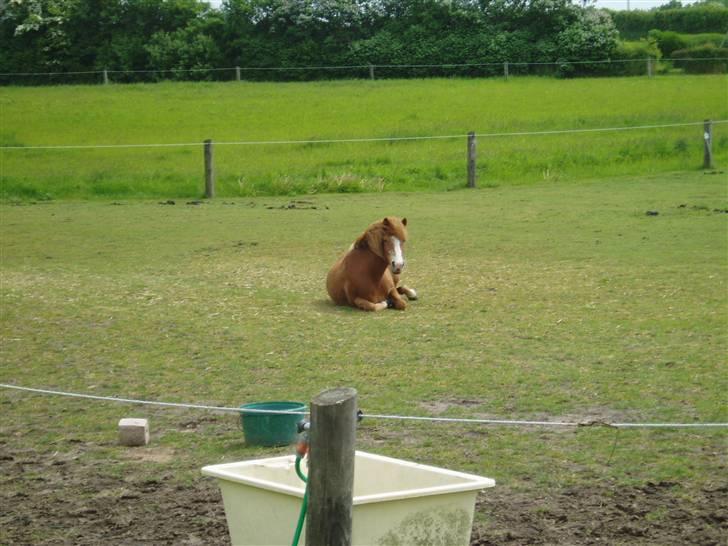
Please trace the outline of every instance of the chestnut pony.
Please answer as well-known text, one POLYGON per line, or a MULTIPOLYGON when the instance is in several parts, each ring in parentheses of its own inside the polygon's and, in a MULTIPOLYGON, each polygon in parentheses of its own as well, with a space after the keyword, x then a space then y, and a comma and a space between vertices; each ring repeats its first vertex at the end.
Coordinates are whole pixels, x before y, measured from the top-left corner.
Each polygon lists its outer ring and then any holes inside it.
POLYGON ((338 305, 347 305, 370 311, 377 311, 389 308, 402 310, 407 307, 402 295, 411 300, 418 299, 415 290, 399 285, 399 277, 405 264, 403 247, 407 239, 406 218, 386 217, 382 220, 371 224, 363 234, 353 243, 349 249, 331 268, 327 277, 327 291, 332 300, 338 305))

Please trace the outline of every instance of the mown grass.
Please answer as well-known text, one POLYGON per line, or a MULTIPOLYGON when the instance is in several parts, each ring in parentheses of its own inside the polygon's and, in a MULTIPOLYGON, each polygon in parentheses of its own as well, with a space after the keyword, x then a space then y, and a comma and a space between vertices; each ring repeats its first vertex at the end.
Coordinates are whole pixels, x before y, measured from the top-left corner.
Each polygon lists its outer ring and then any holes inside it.
MULTIPOLYGON (((0 88, 0 197, 7 199, 173 197, 199 197, 202 193, 202 147, 71 150, 9 150, 9 146, 179 143, 249 141, 302 140, 460 135, 470 132, 493 133, 649 125, 728 118, 725 76, 558 80, 520 77, 509 80, 407 80, 298 83, 171 83, 136 85, 0 88)), ((449 140, 358 143, 215 146, 218 194, 227 197, 360 192, 442 190, 465 186, 465 140, 449 140)), ((702 164, 702 126, 625 132, 486 138, 479 139, 478 170, 481 185, 523 184, 698 169, 702 164)), ((719 166, 728 160, 728 137, 720 124, 715 127, 714 155, 719 166)))
MULTIPOLYGON (((355 386, 364 413, 622 422, 726 422, 727 299, 726 294, 728 196, 723 176, 683 174, 449 192, 313 197, 313 208, 279 208, 288 202, 277 197, 218 201, 202 205, 160 205, 156 201, 72 202, 0 207, 0 334, 1 382, 106 395, 229 406, 272 399, 310 400, 318 391, 335 386, 355 386), (330 305, 323 280, 330 263, 370 221, 391 212, 410 218, 407 279, 422 295, 407 311, 370 314, 330 305)), ((599 481, 614 484, 678 481, 685 490, 724 480, 726 430, 613 430, 606 428, 553 429, 420 424, 368 419, 359 427, 358 448, 495 477, 502 487, 531 491, 599 481)), ((95 471, 112 477, 174 468, 174 480, 196 484, 200 465, 289 451, 246 447, 235 416, 1 392, 0 440, 11 445, 44 453, 80 447, 95 471), (140 465, 115 444, 118 418, 131 415, 151 418, 153 449, 167 448, 175 455, 167 461, 140 465)))

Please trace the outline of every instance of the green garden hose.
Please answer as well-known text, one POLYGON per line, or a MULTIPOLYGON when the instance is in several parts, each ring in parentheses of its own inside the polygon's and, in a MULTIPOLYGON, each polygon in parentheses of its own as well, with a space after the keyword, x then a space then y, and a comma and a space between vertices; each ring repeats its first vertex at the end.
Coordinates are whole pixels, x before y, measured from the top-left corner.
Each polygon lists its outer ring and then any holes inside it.
POLYGON ((296 456, 295 466, 296 472, 300 479, 306 483, 305 491, 299 516, 297 525, 293 539, 292 546, 297 546, 299 542, 307 510, 308 492, 308 486, 307 477, 302 472, 300 466, 302 455, 298 454, 296 456))

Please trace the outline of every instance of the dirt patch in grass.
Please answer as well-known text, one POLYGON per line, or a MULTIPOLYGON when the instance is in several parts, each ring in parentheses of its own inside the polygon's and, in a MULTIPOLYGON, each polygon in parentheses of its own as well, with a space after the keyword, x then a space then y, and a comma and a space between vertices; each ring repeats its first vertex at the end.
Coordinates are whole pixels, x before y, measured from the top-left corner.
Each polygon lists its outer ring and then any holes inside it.
POLYGON ((536 544, 586 544, 715 545, 724 544, 728 536, 728 483, 688 492, 676 482, 648 483, 642 486, 620 487, 595 486, 567 488, 546 494, 522 493, 496 488, 481 494, 477 502, 477 511, 485 516, 488 522, 476 525, 471 541, 472 546, 536 544))
MULTIPOLYGON (((488 406, 488 400, 450 398, 419 403, 419 407, 426 411, 429 415, 436 417, 453 415, 460 417, 459 413, 466 412, 463 418, 490 420, 513 420, 534 421, 550 423, 572 423, 584 426, 604 426, 616 423, 639 422, 644 419, 638 412, 620 411, 605 407, 587 407, 580 413, 557 415, 546 413, 535 413, 515 416, 479 412, 474 410, 488 406)), ((549 429, 552 431, 571 432, 574 428, 566 427, 549 429)), ((532 428, 537 430, 543 427, 535 424, 532 428)))
POLYGON ((0 544, 85 544, 174 544, 185 545, 229 543, 221 497, 213 481, 202 480, 191 485, 181 483, 165 464, 173 455, 173 451, 162 448, 136 448, 129 451, 128 459, 145 463, 146 472, 127 471, 118 476, 119 463, 115 460, 90 459, 83 449, 77 449, 72 453, 41 454, 31 450, 14 451, 4 444, 0 449, 0 470, 2 477, 0 484, 0 544), (149 466, 159 470, 150 472, 149 466))
MULTIPOLYGON (((133 459, 143 458, 147 467, 154 465, 152 472, 113 472, 120 467, 116 460, 91 459, 80 444, 67 453, 41 454, 32 450, 14 450, 6 444, 0 451, 0 506, 0 542, 10 544, 123 544, 228 545, 229 541, 222 502, 218 488, 212 480, 202 479, 190 484, 181 482, 164 462, 174 453, 161 449, 134 450, 133 459)), ((627 487, 605 485, 572 487, 558 490, 514 491, 502 486, 484 492, 478 497, 476 522, 471 541, 472 546, 530 544, 724 544, 728 533, 728 482, 688 491, 678 483, 661 482, 627 487)))
POLYGON ((463 408, 467 409, 487 404, 487 400, 462 399, 456 398, 444 399, 424 402, 420 402, 419 406, 434 416, 439 416, 454 408, 463 408))
POLYGON ((157 447, 139 447, 137 448, 129 448, 126 454, 126 458, 130 460, 141 462, 164 463, 168 463, 172 462, 174 455, 174 450, 169 448, 157 447))

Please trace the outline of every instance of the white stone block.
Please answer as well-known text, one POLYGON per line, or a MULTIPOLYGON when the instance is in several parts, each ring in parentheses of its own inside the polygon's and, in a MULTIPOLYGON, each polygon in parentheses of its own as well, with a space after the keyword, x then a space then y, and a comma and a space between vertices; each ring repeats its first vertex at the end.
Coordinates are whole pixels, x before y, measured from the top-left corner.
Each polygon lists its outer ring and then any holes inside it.
POLYGON ((149 444, 150 438, 148 420, 140 418, 122 418, 119 422, 119 444, 127 446, 143 446, 149 444))

